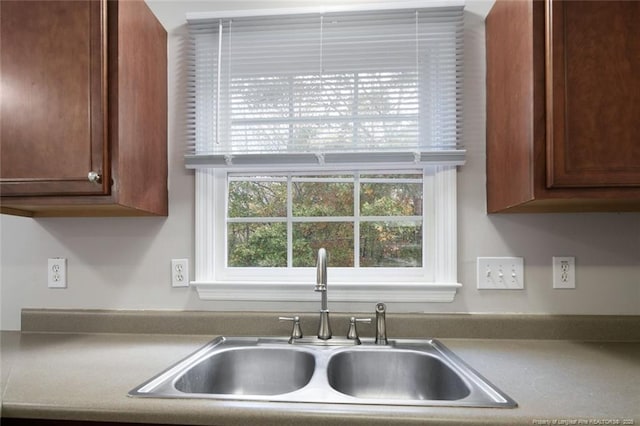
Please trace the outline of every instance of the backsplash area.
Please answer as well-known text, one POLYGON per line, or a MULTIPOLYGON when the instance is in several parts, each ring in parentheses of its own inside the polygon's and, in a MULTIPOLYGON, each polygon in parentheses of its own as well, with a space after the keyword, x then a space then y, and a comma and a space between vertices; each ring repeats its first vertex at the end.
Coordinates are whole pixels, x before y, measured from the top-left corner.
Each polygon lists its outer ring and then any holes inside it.
MULTIPOLYGON (((389 339, 453 338, 462 339, 517 339, 636 342, 640 340, 640 316, 616 315, 465 314, 440 314, 394 313, 386 318, 386 334, 389 339)), ((25 309, 21 312, 22 331, 38 333, 98 333, 198 335, 265 336, 288 336, 291 331, 291 324, 276 320, 279 314, 272 312, 218 312, 204 311, 102 310, 25 309)), ((313 339, 317 332, 318 312, 312 312, 300 316, 302 334, 313 339)), ((335 313, 330 316, 335 328, 334 338, 340 340, 350 319, 351 314, 335 313)), ((359 337, 374 340, 376 327, 364 325, 358 329, 359 337)))
MULTIPOLYGON (((465 16, 464 143, 467 148, 467 163, 458 171, 458 280, 463 284, 453 303, 426 303, 419 311, 438 313, 502 313, 592 315, 640 315, 640 213, 597 213, 486 215, 485 122, 485 73, 484 18, 488 9, 486 2, 467 2, 465 16), (523 256, 525 282, 523 290, 477 290, 476 285, 476 259, 480 256, 523 256), (576 264, 576 289, 552 289, 552 256, 574 256, 576 264)), ((20 313, 23 308, 138 310, 256 310, 253 306, 237 302, 232 304, 201 301, 193 288, 171 288, 170 259, 182 258, 194 259, 194 173, 183 166, 183 69, 180 64, 185 34, 184 11, 193 6, 192 11, 203 10, 204 3, 149 1, 149 5, 168 31, 169 124, 169 216, 165 218, 51 218, 35 219, 2 215, 0 219, 1 301, 1 329, 20 330, 20 313), (47 289, 47 258, 66 257, 68 289, 47 289)), ((339 313, 365 309, 344 304, 334 304, 328 308, 339 313)), ((287 311, 312 311, 318 306, 289 303, 287 311)), ((403 310, 402 306, 389 305, 390 312, 403 310)), ((274 7, 288 2, 273 2, 274 7)))

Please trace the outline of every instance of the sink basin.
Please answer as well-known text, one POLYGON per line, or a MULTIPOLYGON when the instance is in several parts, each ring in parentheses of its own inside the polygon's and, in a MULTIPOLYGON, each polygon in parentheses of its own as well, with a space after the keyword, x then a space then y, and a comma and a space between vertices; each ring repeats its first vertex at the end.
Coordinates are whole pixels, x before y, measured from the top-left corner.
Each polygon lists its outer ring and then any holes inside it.
POLYGON ((326 404, 499 407, 510 408, 518 406, 514 401, 468 366, 437 340, 392 340, 389 345, 374 345, 372 340, 362 339, 363 344, 358 346, 318 345, 301 343, 289 344, 287 338, 219 337, 168 369, 130 391, 129 395, 135 397, 178 398, 200 398, 226 400, 267 401, 294 403, 300 402, 326 404))
POLYGON ((398 350, 365 350, 342 352, 332 357, 328 365, 327 374, 330 386, 337 391, 358 398, 414 400, 459 400, 468 396, 471 391, 462 378, 443 361, 431 355, 419 352, 398 350))
POLYGON ((200 362, 181 375, 175 383, 175 388, 179 391, 186 393, 209 394, 255 395, 275 395, 291 392, 301 388, 309 382, 315 370, 315 358, 309 353, 297 350, 293 351, 284 348, 247 347, 231 349, 215 353, 200 362))

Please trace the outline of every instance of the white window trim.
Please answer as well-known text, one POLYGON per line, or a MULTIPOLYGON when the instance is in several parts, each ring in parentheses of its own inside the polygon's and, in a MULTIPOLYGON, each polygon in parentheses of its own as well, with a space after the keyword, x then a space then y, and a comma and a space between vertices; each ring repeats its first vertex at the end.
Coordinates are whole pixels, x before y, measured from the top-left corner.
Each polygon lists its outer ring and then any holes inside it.
MULTIPOLYGON (((259 275, 244 267, 246 274, 229 279, 224 273, 225 268, 220 267, 225 258, 224 253, 216 256, 216 244, 224 246, 224 224, 226 200, 226 171, 218 169, 198 169, 196 173, 195 280, 191 282, 202 300, 255 302, 252 306, 267 310, 273 309, 273 302, 304 302, 317 301, 318 296, 312 291, 315 278, 315 268, 296 268, 288 270, 287 278, 269 281, 258 279, 259 275)), ((400 302, 409 306, 417 306, 427 302, 452 302, 460 285, 457 281, 457 245, 456 166, 435 166, 432 183, 434 213, 430 223, 424 224, 427 230, 434 233, 433 238, 424 239, 426 251, 434 255, 428 258, 433 274, 432 281, 420 276, 399 282, 391 275, 385 276, 385 271, 377 270, 375 275, 384 279, 379 281, 364 280, 356 275, 349 278, 348 268, 329 268, 328 275, 331 301, 352 303, 367 302, 400 302), (336 272, 337 279, 332 280, 332 272, 336 272)))

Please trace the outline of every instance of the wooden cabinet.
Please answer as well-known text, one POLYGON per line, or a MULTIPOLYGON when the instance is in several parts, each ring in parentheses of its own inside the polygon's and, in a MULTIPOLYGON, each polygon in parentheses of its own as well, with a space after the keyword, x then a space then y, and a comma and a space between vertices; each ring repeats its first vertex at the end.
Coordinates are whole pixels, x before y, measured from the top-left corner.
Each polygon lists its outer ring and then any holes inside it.
POLYGON ((521 1, 497 0, 486 19, 487 75, 487 207, 489 212, 640 211, 640 25, 640 2, 616 1, 521 1))
POLYGON ((167 215, 167 55, 166 32, 143 1, 4 1, 0 1, 0 65, 2 89, 0 133, 0 207, 3 213, 31 216, 114 216, 167 215), (91 181, 87 178, 91 171, 100 177, 91 181))

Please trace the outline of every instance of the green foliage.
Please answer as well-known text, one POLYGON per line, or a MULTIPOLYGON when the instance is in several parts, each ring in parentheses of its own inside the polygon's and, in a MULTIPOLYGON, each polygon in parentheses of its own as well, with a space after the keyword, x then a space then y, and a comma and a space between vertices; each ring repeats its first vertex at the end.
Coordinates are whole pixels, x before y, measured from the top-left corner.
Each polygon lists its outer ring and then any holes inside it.
MULTIPOLYGON (((422 211, 422 185, 418 183, 363 183, 360 187, 360 214, 363 218, 360 227, 360 265, 364 267, 416 267, 422 265, 422 227, 420 223, 387 221, 379 222, 366 221, 366 216, 420 216, 422 211)), ((242 222, 228 224, 228 264, 232 267, 287 267, 287 225, 281 222, 242 222)), ((317 249, 325 247, 329 254, 329 267, 352 267, 354 263, 354 221, 310 222, 299 222, 293 221, 293 256, 292 263, 294 267, 311 267, 315 265, 317 249)), ((354 186, 353 182, 292 182, 292 209, 294 217, 348 217, 353 215, 354 186)), ((286 217, 287 203, 287 182, 260 181, 256 182, 232 181, 229 186, 228 216, 232 218, 269 217, 286 217)))
POLYGON ((420 215, 422 208, 422 185, 413 183, 405 184, 369 183, 361 184, 361 216, 407 216, 420 215))
POLYGON ((299 217, 349 216, 353 216, 353 183, 335 183, 313 182, 297 182, 293 184, 293 215, 299 217))
POLYGON ((287 234, 286 225, 282 223, 259 224, 233 223, 228 226, 228 265, 234 267, 287 267, 287 234))
POLYGON ((286 182, 266 182, 258 181, 254 182, 240 181, 231 181, 229 184, 229 196, 228 217, 286 217, 287 189, 286 182))
POLYGON ((317 250, 323 246, 328 252, 328 266, 335 267, 352 267, 354 264, 353 247, 353 223, 344 223, 319 222, 317 223, 302 223, 294 224, 293 235, 293 267, 308 267, 315 266, 316 260, 317 250))
POLYGON ((414 224, 398 224, 390 222, 366 222, 361 225, 360 263, 361 267, 417 267, 422 266, 422 226, 414 224))

